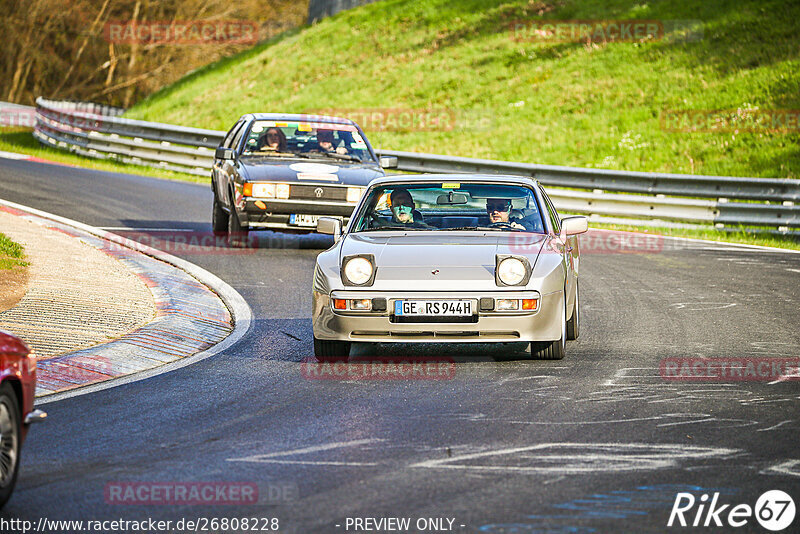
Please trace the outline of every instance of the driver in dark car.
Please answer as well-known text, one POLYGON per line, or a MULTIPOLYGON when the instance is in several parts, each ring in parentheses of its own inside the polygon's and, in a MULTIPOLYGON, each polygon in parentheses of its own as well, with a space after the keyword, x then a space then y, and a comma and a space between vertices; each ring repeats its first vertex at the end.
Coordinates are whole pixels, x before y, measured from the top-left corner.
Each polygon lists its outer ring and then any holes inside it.
POLYGON ((326 152, 334 152, 340 154, 348 154, 347 149, 344 147, 335 145, 335 139, 333 131, 321 129, 317 131, 317 136, 318 148, 313 151, 326 152))
POLYGON ((510 217, 512 203, 510 199, 488 198, 486 202, 486 209, 491 224, 499 224, 504 223, 513 228, 532 231, 534 228, 529 228, 524 225, 524 220, 510 217))

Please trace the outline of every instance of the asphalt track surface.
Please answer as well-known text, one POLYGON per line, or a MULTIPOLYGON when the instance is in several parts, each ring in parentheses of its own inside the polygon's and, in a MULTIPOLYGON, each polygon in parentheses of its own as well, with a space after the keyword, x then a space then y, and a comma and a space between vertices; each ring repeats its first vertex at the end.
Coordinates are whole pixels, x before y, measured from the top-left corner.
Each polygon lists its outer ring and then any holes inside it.
MULTIPOLYGON (((258 247, 243 254, 182 255, 236 287, 253 309, 256 328, 232 349, 194 365, 139 382, 49 404, 49 422, 34 427, 25 446, 17 490, 0 517, 30 519, 116 519, 279 518, 281 533, 346 532, 347 518, 394 517, 453 519, 452 532, 663 532, 677 491, 720 492, 720 503, 753 505, 764 490, 783 489, 800 505, 800 388, 797 381, 732 381, 696 383, 663 379, 659 370, 663 358, 794 357, 800 356, 800 256, 738 247, 668 241, 660 252, 621 254, 584 254, 581 267, 582 329, 580 340, 568 343, 566 360, 554 362, 530 361, 514 346, 383 345, 353 358, 370 359, 371 355, 454 357, 457 363, 451 380, 306 380, 299 362, 311 356, 310 288, 314 257, 332 242, 326 236, 282 236, 265 232, 258 247), (109 482, 154 482, 241 481, 259 485, 258 505, 108 505, 103 494, 109 482)), ((210 230, 210 187, 22 161, 0 160, 0 197, 100 227, 210 230)), ((766 532, 752 519, 736 532, 766 532)), ((693 521, 696 505, 685 517, 693 521)))

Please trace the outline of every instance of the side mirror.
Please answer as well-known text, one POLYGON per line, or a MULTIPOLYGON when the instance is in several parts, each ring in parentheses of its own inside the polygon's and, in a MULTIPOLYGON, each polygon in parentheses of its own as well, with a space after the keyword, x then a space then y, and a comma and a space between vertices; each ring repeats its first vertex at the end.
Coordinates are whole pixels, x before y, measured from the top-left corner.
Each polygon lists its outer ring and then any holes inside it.
POLYGON ((225 160, 234 160, 234 153, 231 149, 223 147, 218 147, 215 152, 215 158, 225 160))
POLYGON ((398 158, 395 156, 381 156, 379 159, 379 163, 382 168, 398 168, 398 158))
POLYGON ((588 218, 584 216, 572 216, 570 217, 566 217, 562 219, 562 233, 568 236, 584 233, 588 231, 588 218))
POLYGON ((340 239, 342 231, 342 221, 336 218, 328 217, 320 217, 317 222, 317 232, 322 234, 333 235, 335 243, 340 239))

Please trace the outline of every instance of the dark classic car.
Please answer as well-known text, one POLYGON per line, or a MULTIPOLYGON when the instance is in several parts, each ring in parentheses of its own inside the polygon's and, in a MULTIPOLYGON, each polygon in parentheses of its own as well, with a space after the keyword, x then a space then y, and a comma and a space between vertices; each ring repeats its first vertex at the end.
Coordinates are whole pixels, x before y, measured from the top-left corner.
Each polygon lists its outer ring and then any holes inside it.
POLYGON ((34 400, 36 385, 36 360, 25 343, 15 336, 0 331, 0 508, 4 505, 11 495, 15 485, 19 468, 20 452, 30 424, 46 419, 46 413, 40 410, 34 409, 34 400))
POLYGON ((266 229, 301 232, 314 232, 319 216, 332 216, 347 220, 370 180, 385 175, 382 166, 396 166, 396 158, 383 158, 379 161, 359 126, 351 120, 327 116, 268 114, 243 115, 226 135, 222 143, 216 150, 212 176, 214 196, 212 219, 213 231, 219 235, 228 234, 233 244, 241 244, 249 230, 266 229))

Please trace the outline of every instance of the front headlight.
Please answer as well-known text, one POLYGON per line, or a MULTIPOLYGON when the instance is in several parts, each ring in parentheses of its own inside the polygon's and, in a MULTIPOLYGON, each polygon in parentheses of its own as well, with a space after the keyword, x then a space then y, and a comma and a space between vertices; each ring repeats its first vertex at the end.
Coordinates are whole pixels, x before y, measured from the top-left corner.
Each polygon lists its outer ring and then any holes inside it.
POLYGON ((367 258, 358 256, 347 260, 343 269, 344 274, 347 280, 354 285, 362 285, 366 283, 372 278, 373 270, 373 265, 367 258))
POLYGON ((509 257, 504 259, 498 264, 497 271, 498 278, 503 284, 511 286, 518 285, 526 278, 527 272, 526 266, 520 259, 513 257, 509 257))
POLYGON ((288 199, 290 196, 290 185, 288 184, 280 183, 276 185, 276 198, 281 199, 288 199))
POLYGON ((348 187, 347 192, 347 202, 352 203, 357 203, 360 199, 365 189, 361 187, 348 187))
POLYGON ((253 183, 251 191, 253 197, 268 198, 275 198, 275 193, 276 185, 273 183, 253 183))

